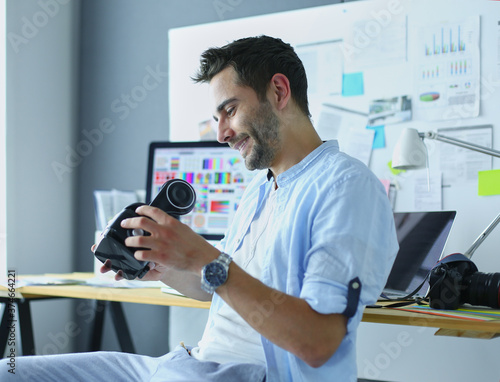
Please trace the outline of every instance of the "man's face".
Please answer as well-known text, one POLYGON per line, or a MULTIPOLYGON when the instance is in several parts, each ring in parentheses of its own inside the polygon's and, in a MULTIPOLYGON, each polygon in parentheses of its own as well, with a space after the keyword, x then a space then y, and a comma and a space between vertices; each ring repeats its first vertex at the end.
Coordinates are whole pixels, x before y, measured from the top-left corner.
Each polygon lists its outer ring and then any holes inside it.
POLYGON ((222 143, 228 143, 230 147, 239 150, 245 161, 245 165, 249 170, 270 168, 281 146, 280 122, 273 110, 271 103, 267 100, 260 102, 254 90, 248 87, 238 85, 236 81, 237 76, 233 68, 226 68, 212 79, 210 83, 211 96, 214 106, 214 118, 218 123, 218 141, 222 143))

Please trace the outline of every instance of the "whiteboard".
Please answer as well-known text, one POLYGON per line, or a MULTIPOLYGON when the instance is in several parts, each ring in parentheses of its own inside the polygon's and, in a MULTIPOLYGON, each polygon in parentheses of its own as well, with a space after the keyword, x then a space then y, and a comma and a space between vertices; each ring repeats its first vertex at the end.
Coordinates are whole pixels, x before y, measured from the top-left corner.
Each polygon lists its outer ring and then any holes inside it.
MULTIPOLYGON (((371 13, 379 11, 381 1, 369 1, 318 7, 227 21, 173 29, 169 29, 169 84, 170 140, 199 140, 198 124, 212 116, 212 112, 209 108, 208 102, 207 85, 193 84, 190 78, 198 69, 200 55, 205 49, 215 46, 221 46, 239 38, 264 34, 279 38, 295 47, 324 41, 343 40, 351 25, 360 17, 369 18, 371 13)), ((396 15, 391 15, 393 19, 405 16, 404 7, 399 5, 400 12, 396 15)), ((319 106, 310 100, 313 119, 319 106)), ((343 100, 348 103, 355 103, 355 108, 359 108, 359 100, 343 100)), ((389 95, 391 89, 385 88, 389 95)))
MULTIPOLYGON (((398 189, 394 210, 409 211, 415 208, 415 174, 410 173, 394 178, 387 165, 397 138, 404 127, 413 127, 421 131, 472 126, 493 125, 493 148, 499 149, 500 122, 500 26, 500 3, 487 0, 418 0, 374 0, 344 3, 173 29, 169 30, 169 105, 170 115, 169 136, 171 141, 200 140, 199 123, 213 118, 208 101, 208 85, 194 84, 190 78, 197 70, 201 53, 209 47, 220 46, 239 38, 264 34, 280 38, 298 48, 321 42, 345 41, 358 48, 358 58, 353 60, 350 51, 342 51, 342 71, 347 75, 359 72, 363 74, 363 94, 358 96, 324 95, 318 98, 310 97, 310 106, 313 122, 317 127, 324 104, 333 104, 351 111, 367 114, 372 100, 409 95, 414 103, 419 96, 419 90, 415 78, 419 63, 420 47, 426 26, 443 25, 451 27, 471 19, 476 20, 479 28, 476 32, 480 67, 473 67, 480 91, 478 116, 463 118, 457 113, 448 119, 427 121, 425 111, 413 109, 413 117, 409 121, 385 125, 385 147, 372 151, 368 165, 380 179, 395 179, 398 189), (406 51, 401 54, 401 50, 389 51, 386 47, 401 44, 401 36, 405 37, 406 51), (368 36, 367 41, 359 41, 359 36, 368 36)), ((477 233, 500 212, 500 202, 498 196, 477 197, 477 182, 467 182, 442 189, 442 209, 452 209, 465 211, 458 214, 455 231, 458 237, 450 239, 449 246, 456 251, 464 251, 477 233), (477 224, 477 231, 470 231, 470 223, 477 224), (464 197, 470 202, 466 206, 463 202, 464 197), (490 209, 492 203, 499 207, 490 209), (463 236, 461 230, 469 232, 463 236)), ((439 162, 439 143, 429 142, 429 161, 432 170, 439 162)), ((500 168, 500 159, 491 160, 491 169, 500 168)), ((500 256, 490 261, 500 270, 500 256)), ((308 73, 310 79, 315 73, 308 73)), ((333 138, 327 135, 324 139, 333 138)))

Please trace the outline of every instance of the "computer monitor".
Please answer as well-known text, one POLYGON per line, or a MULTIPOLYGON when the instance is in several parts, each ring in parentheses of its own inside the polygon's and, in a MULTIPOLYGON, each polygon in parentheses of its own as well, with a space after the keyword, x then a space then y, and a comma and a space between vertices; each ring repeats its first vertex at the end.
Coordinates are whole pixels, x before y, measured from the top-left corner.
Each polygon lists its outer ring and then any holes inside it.
POLYGON ((196 191, 197 199, 193 212, 180 217, 181 221, 210 241, 220 240, 231 223, 245 188, 256 173, 246 169, 244 162, 239 152, 215 141, 202 141, 198 142, 151 142, 149 149, 148 167, 146 193, 146 202, 150 203, 161 187, 167 180, 176 178, 185 180, 191 184, 196 191))

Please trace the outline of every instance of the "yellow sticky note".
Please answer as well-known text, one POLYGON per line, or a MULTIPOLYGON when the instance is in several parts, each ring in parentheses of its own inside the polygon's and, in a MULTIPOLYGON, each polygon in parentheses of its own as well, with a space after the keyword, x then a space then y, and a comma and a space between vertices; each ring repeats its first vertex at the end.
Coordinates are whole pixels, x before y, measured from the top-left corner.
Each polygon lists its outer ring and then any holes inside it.
POLYGON ((392 166, 392 160, 388 162, 387 165, 389 168, 392 174, 397 175, 402 172, 403 172, 407 171, 405 170, 394 169, 392 166))
POLYGON ((500 195, 500 169, 497 170, 481 171, 478 172, 478 195, 482 196, 491 195, 500 195))

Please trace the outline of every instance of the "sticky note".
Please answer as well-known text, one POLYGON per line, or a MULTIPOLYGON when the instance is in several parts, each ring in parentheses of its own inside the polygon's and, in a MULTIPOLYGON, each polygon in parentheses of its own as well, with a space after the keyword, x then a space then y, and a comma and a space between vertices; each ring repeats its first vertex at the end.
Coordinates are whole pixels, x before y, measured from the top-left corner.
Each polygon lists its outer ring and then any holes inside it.
POLYGON ((385 130, 384 125, 380 125, 378 126, 368 126, 365 128, 374 130, 375 132, 372 149, 384 148, 385 146, 385 130))
POLYGON ((404 170, 394 169, 392 166, 392 160, 388 162, 387 165, 389 168, 392 174, 397 175, 403 172, 406 172, 406 170, 404 170))
POLYGON ((389 195, 390 186, 391 182, 389 179, 379 179, 383 185, 387 195, 389 195))
POLYGON ((500 195, 500 169, 497 170, 481 171, 478 172, 478 195, 482 196, 491 195, 500 195))
POLYGON ((364 94, 364 87, 363 72, 358 72, 356 73, 349 73, 343 74, 342 85, 342 96, 355 96, 364 94))

